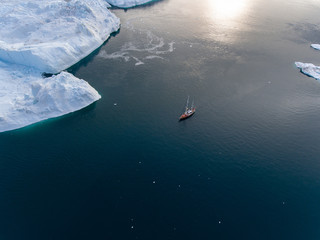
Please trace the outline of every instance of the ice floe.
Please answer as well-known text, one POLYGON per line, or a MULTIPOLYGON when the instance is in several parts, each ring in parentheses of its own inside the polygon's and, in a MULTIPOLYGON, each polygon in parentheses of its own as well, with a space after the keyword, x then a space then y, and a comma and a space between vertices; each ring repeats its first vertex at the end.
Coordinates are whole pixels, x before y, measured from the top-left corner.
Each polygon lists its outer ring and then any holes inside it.
POLYGON ((318 80, 320 80, 320 67, 318 66, 313 65, 315 64, 309 63, 295 62, 296 67, 300 69, 301 72, 305 74, 318 80))
MULTIPOLYGON (((300 69, 300 71, 306 75, 314 78, 318 80, 320 80, 320 66, 315 66, 314 64, 310 63, 295 62, 296 67, 300 69)), ((311 47, 317 50, 320 50, 320 44, 311 44, 311 47)))
POLYGON ((317 50, 320 50, 320 44, 311 44, 311 47, 317 50))

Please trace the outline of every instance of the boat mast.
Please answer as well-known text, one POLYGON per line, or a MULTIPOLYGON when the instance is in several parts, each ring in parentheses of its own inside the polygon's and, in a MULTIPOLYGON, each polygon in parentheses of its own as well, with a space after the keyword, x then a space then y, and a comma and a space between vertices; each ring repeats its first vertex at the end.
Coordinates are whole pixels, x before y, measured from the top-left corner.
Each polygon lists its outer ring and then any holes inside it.
POLYGON ((188 109, 189 99, 189 95, 187 99, 186 110, 185 111, 189 110, 188 109))

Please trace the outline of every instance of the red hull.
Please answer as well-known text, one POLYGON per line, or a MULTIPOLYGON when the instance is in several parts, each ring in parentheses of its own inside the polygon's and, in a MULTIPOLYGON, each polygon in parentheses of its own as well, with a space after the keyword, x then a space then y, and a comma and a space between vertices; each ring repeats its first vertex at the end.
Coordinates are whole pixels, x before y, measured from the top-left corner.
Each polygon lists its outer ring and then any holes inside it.
POLYGON ((192 116, 195 112, 195 108, 193 108, 190 113, 185 113, 180 116, 179 120, 184 120, 192 116))

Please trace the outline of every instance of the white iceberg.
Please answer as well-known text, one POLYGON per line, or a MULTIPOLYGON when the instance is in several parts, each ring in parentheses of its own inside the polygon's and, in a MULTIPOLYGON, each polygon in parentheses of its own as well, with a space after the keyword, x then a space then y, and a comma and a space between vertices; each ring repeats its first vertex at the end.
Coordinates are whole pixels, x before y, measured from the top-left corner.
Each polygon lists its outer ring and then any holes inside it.
POLYGON ((318 80, 320 80, 320 67, 318 66, 313 65, 315 64, 309 63, 295 62, 296 67, 300 69, 302 73, 306 74, 306 75, 314 78, 318 80))
POLYGON ((87 106, 100 98, 99 93, 86 82, 75 77, 69 73, 63 72, 48 78, 44 78, 40 75, 44 72, 51 73, 58 73, 76 63, 96 49, 109 37, 111 32, 118 30, 120 23, 119 19, 108 10, 109 4, 103 0, 49 0, 45 1, 39 0, 28 1, 18 0, 2 0, 0 11, 0 132, 18 128, 46 119, 63 115, 80 109, 87 106))
POLYGON ((1 3, 0 16, 0 59, 12 63, 25 65, 37 68, 43 72, 52 73, 57 73, 73 65, 99 47, 109 37, 111 33, 118 30, 120 25, 120 20, 112 13, 108 10, 109 4, 103 0, 72 0, 68 1, 62 0, 35 0, 27 2, 20 0, 3 0, 1 3))
POLYGON ((87 106, 97 100, 101 98, 97 91, 89 85, 86 81, 76 78, 72 74, 65 72, 47 78, 43 78, 40 71, 36 69, 28 67, 9 64, 0 62, 0 132, 6 131, 23 127, 42 120, 63 115, 80 109, 87 106))
POLYGON ((129 8, 145 4, 149 2, 155 1, 153 0, 107 0, 107 3, 108 1, 111 5, 121 8, 129 8))
MULTIPOLYGON (((0 13, 0 132, 16 129, 46 119, 63 115, 80 109, 87 106, 101 98, 97 91, 86 82, 66 72, 60 72, 80 61, 104 43, 109 37, 111 33, 117 31, 120 26, 120 19, 109 11, 110 4, 103 0, 34 0, 30 1, 20 0, 1 0, 0 13), (42 72, 51 73, 60 73, 48 78, 42 78, 42 72)), ((121 0, 115 1, 109 0, 114 4, 123 5, 142 4, 148 2, 147 0, 135 1, 130 0, 126 1, 121 0)))

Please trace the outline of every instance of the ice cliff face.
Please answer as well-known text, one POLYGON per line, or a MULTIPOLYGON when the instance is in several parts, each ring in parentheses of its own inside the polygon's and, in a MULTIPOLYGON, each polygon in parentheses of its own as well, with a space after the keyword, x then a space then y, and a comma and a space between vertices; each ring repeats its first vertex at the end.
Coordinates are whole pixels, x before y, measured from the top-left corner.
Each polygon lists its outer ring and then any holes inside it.
POLYGON ((61 73, 48 78, 43 78, 40 71, 33 68, 4 63, 0 61, 0 132, 6 131, 23 127, 30 124, 53 117, 57 117, 80 109, 101 98, 98 92, 85 81, 77 78, 71 74, 66 72, 61 73))
POLYGON ((145 4, 152 1, 148 0, 107 0, 111 5, 121 8, 128 8, 140 5, 145 4))
POLYGON ((5 0, 1 3, 0 18, 0 59, 7 62, 34 67, 44 72, 51 73, 57 73, 71 66, 88 55, 97 48, 109 37, 110 33, 118 30, 120 23, 119 19, 112 13, 108 10, 109 4, 103 0, 72 0, 68 1, 60 0, 35 0, 31 1, 13 0, 5 0))

